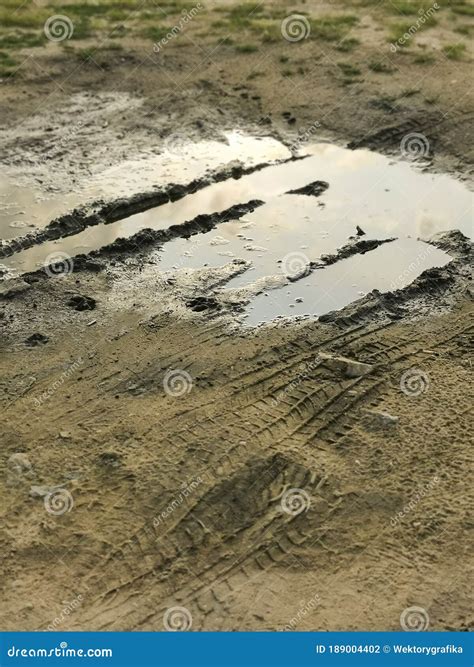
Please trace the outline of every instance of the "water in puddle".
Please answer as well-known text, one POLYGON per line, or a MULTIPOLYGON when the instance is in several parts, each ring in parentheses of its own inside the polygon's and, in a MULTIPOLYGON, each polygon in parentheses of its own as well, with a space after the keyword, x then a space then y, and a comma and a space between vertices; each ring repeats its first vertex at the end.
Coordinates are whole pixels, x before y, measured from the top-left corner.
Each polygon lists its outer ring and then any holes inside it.
MULTIPOLYGON (((138 193, 150 191, 156 186, 162 186, 172 183, 184 184, 212 169, 236 160, 248 166, 273 160, 288 158, 290 154, 287 148, 275 139, 268 137, 261 138, 246 136, 236 132, 225 134, 226 142, 208 141, 197 144, 171 145, 158 155, 145 156, 141 159, 126 160, 95 175, 86 183, 79 184, 74 193, 52 192, 41 192, 38 186, 24 186, 16 184, 13 175, 9 177, 3 175, 0 184, 0 239, 13 239, 35 229, 42 229, 52 220, 79 205, 93 202, 101 198, 108 200, 116 198, 129 197, 138 193)), ((107 232, 102 231, 104 242, 108 242, 107 232)))
MULTIPOLYGON (((229 282, 228 289, 245 285, 265 276, 293 273, 307 261, 316 260, 323 254, 333 253, 355 235, 357 225, 365 232, 365 239, 398 238, 362 256, 356 256, 310 274, 303 279, 255 297, 248 310, 248 322, 254 324, 280 315, 319 314, 342 307, 374 288, 384 291, 402 287, 411 282, 426 268, 443 265, 451 259, 447 254, 417 240, 427 238, 440 231, 457 229, 472 237, 473 198, 466 186, 449 176, 423 173, 410 164, 396 161, 367 150, 352 151, 328 144, 317 144, 305 148, 306 157, 302 160, 269 167, 240 179, 214 184, 179 201, 162 206, 109 225, 93 227, 77 235, 29 249, 3 261, 5 265, 21 271, 32 270, 51 253, 59 250, 73 255, 99 248, 120 237, 127 237, 144 228, 162 229, 189 220, 202 213, 213 213, 253 199, 261 199, 266 203, 239 221, 228 221, 207 233, 168 242, 158 254, 162 270, 222 265, 236 258, 252 261, 252 268, 229 282), (289 194, 285 193, 317 180, 329 182, 329 188, 319 197, 289 194)), ((285 148, 273 139, 269 159, 286 157, 285 148)), ((258 162, 264 160, 265 146, 259 142, 258 162)), ((192 155, 185 160, 192 164, 192 155)), ((246 156, 251 159, 251 148, 246 156)))

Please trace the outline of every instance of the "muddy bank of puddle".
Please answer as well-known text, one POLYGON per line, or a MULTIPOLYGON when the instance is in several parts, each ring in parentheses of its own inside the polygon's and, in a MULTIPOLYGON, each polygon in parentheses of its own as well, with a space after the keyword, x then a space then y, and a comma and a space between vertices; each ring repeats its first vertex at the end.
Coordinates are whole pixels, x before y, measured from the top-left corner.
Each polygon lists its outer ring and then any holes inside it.
MULTIPOLYGON (((76 235, 30 248, 3 261, 3 265, 21 272, 33 270, 44 263, 49 254, 60 251, 72 256, 98 249, 120 237, 128 237, 145 228, 162 229, 191 220, 199 215, 222 211, 234 205, 256 199, 265 203, 239 220, 230 220, 205 233, 170 241, 152 255, 158 260, 157 270, 170 271, 223 265, 235 259, 251 261, 251 267, 228 283, 227 289, 239 288, 269 276, 295 275, 322 256, 334 253, 352 238, 373 239, 396 239, 362 255, 358 254, 321 269, 314 270, 295 282, 286 281, 280 289, 271 289, 255 297, 247 308, 246 321, 252 325, 280 316, 319 315, 344 306, 375 288, 384 291, 402 288, 428 268, 447 264, 449 255, 417 239, 426 239, 438 232, 457 229, 472 237, 473 197, 464 184, 446 175, 423 173, 412 164, 396 161, 367 150, 349 150, 324 143, 304 147, 304 159, 267 167, 237 180, 231 179, 211 185, 178 201, 158 207, 111 224, 92 227, 76 235), (328 183, 327 189, 317 196, 287 193, 316 181, 328 183)), ((152 168, 147 177, 157 183, 184 182, 202 174, 205 169, 238 157, 246 164, 289 158, 289 150, 273 139, 244 139, 235 133, 229 136, 229 143, 218 155, 212 142, 192 147, 181 147, 178 154, 169 155, 166 176, 162 177, 163 165, 152 168)), ((115 189, 128 181, 123 171, 117 167, 113 180, 115 189)), ((134 171, 134 187, 138 187, 139 179, 134 171)))

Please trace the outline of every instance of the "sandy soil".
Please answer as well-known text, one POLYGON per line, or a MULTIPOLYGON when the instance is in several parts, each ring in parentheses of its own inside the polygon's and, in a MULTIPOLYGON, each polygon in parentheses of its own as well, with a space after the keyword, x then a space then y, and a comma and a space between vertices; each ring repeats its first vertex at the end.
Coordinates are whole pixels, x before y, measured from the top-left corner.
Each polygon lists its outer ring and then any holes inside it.
MULTIPOLYGON (((0 460, 1 629, 166 629, 172 622, 196 629, 399 630, 401 613, 412 607, 423 608, 421 622, 433 629, 471 628, 468 552, 469 500, 472 313, 468 275, 470 247, 460 238, 441 241, 456 260, 391 296, 371 294, 344 311, 316 322, 270 325, 252 331, 241 329, 233 309, 190 308, 195 295, 210 294, 219 300, 219 288, 236 267, 177 273, 173 283, 159 273, 146 248, 120 250, 78 265, 72 274, 50 278, 43 272, 2 285, 0 308, 2 335, 2 444, 0 460), (342 356, 369 366, 337 360, 342 356)), ((448 14, 417 40, 435 53, 435 64, 416 64, 416 48, 391 54, 375 10, 350 4, 360 21, 350 34, 361 41, 352 55, 337 50, 338 42, 257 42, 258 50, 237 51, 214 26, 216 8, 195 18, 184 33, 155 54, 147 41, 123 36, 121 50, 102 49, 84 61, 54 43, 21 52, 25 60, 17 76, 3 81, 0 105, 2 163, 9 177, 64 193, 86 190, 105 169, 128 159, 143 160, 186 137, 214 138, 235 127, 285 140, 324 138, 399 154, 401 139, 412 131, 429 137, 431 169, 449 171, 468 180, 472 171, 472 148, 466 143, 473 110, 465 82, 471 62, 447 58, 441 45, 458 40, 448 14), (394 72, 377 73, 365 65, 376 57, 390 58, 394 72), (340 60, 359 65, 364 74, 341 75, 340 60)), ((346 11, 320 2, 303 5, 316 15, 346 11)), ((98 44, 95 36, 79 46, 98 44)))

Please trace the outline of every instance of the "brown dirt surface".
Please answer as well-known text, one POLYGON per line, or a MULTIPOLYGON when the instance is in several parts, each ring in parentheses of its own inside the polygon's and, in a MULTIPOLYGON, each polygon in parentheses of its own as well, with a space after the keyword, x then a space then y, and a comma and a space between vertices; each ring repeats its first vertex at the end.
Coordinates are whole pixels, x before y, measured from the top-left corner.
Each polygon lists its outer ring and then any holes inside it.
MULTIPOLYGON (((469 552, 472 382, 472 296, 469 285, 470 245, 450 238, 445 242, 454 262, 387 296, 372 294, 321 321, 279 322, 248 330, 240 325, 236 303, 227 304, 219 288, 243 267, 236 265, 163 275, 146 251, 116 247, 104 256, 79 262, 75 271, 55 278, 40 272, 0 285, 2 433, 0 455, 0 629, 5 630, 162 630, 169 609, 184 607, 194 630, 398 630, 402 611, 413 606, 424 608, 432 630, 472 630, 469 552), (353 362, 369 364, 363 374, 353 362)), ((262 11, 223 1, 198 12, 182 32, 155 53, 150 35, 151 19, 124 2, 120 13, 89 17, 71 12, 78 39, 13 48, 11 32, 25 36, 54 12, 68 15, 68 3, 44 5, 0 33, 4 75, 0 90, 2 165, 10 177, 63 194, 73 189, 85 193, 103 169, 156 153, 187 138, 215 138, 236 127, 286 142, 321 138, 399 155, 400 140, 415 131, 430 139, 430 170, 450 172, 468 181, 472 176, 472 147, 466 142, 474 109, 466 81, 472 71, 469 49, 452 48, 472 30, 472 15, 463 2, 446 3, 434 24, 422 30, 404 47, 391 52, 388 25, 413 22, 413 14, 393 13, 397 3, 342 2, 266 3, 262 11), (311 36, 295 44, 281 38, 280 25, 285 15, 303 12, 311 19, 311 36)), ((184 3, 166 2, 164 25, 175 26, 184 3)))

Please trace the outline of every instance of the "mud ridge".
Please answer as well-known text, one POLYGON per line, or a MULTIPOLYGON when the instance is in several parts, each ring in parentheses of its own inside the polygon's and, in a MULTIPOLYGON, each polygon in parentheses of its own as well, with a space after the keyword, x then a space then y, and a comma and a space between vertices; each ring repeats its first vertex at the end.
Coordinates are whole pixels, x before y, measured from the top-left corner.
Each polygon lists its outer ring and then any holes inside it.
MULTIPOLYGON (((208 232, 219 224, 232 219, 236 220, 264 204, 262 200, 252 200, 246 203, 236 204, 220 212, 209 214, 201 214, 192 219, 181 224, 173 225, 163 230, 143 229, 130 237, 117 239, 112 243, 105 246, 86 255, 75 255, 72 270, 76 272, 81 271, 102 271, 106 265, 100 260, 112 257, 116 258, 126 255, 134 254, 152 246, 158 246, 179 237, 186 238, 196 234, 208 232)), ((54 264, 49 267, 44 267, 34 272, 27 273, 22 276, 26 283, 48 274, 47 268, 54 268, 54 264)))
POLYGON ((0 246, 0 258, 8 257, 18 252, 47 241, 52 241, 79 233, 89 227, 101 224, 109 224, 156 207, 179 200, 213 184, 232 179, 238 180, 242 177, 259 171, 267 167, 303 159, 304 156, 293 156, 286 159, 260 163, 256 165, 245 167, 240 162, 231 163, 224 169, 210 170, 201 177, 193 180, 186 184, 170 184, 150 192, 138 193, 128 198, 120 198, 108 202, 101 200, 78 207, 52 221, 43 229, 38 230, 22 237, 4 242, 0 246))
POLYGON ((329 183, 325 181, 321 181, 317 180, 297 189, 290 190, 286 194, 313 196, 317 197, 324 193, 329 187, 329 183))
POLYGON ((320 261, 310 263, 311 269, 321 269, 336 263, 341 260, 346 259, 354 255, 358 254, 362 255, 373 250, 386 243, 392 242, 398 239, 395 237, 384 239, 366 239, 354 242, 352 241, 339 248, 334 254, 323 255, 320 257, 320 261))

